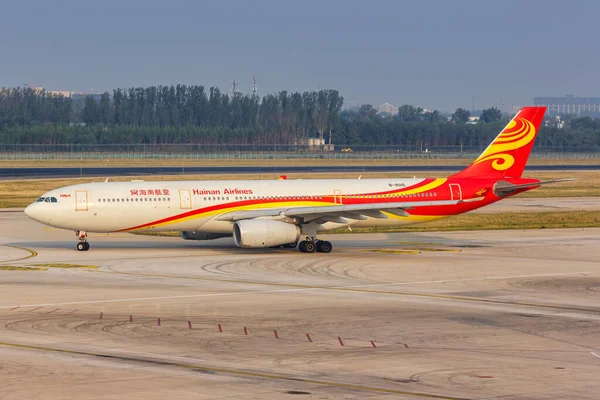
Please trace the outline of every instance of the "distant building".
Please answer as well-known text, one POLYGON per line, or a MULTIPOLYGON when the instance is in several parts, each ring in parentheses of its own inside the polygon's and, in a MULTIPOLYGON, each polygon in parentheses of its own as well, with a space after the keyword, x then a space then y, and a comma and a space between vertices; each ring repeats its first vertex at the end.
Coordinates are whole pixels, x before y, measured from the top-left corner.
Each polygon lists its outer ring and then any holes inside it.
POLYGON ((480 120, 480 117, 478 116, 469 116, 469 120, 465 123, 473 125, 477 124, 480 120))
POLYGON ((60 96, 69 97, 71 96, 71 92, 69 91, 58 91, 46 90, 46 93, 53 95, 60 96))
POLYGON ((298 138, 295 144, 308 147, 309 150, 313 151, 317 150, 330 151, 334 151, 335 147, 333 144, 326 144, 325 139, 315 138, 298 138))
POLYGON ((77 92, 73 92, 70 97, 74 100, 84 100, 88 96, 93 96, 91 97, 95 99, 93 100, 99 101, 102 95, 102 93, 91 93, 77 92))
POLYGON ((398 108, 390 103, 387 102, 379 106, 378 110, 378 114, 381 114, 394 116, 399 113, 398 112, 398 108))
POLYGON ((32 89, 37 93, 35 94, 40 94, 43 90, 47 94, 58 96, 71 97, 71 92, 69 91, 58 91, 48 90, 43 87, 39 87, 31 85, 32 84, 28 84, 24 86, 32 89))
POLYGON ((30 84, 26 84, 25 87, 31 88, 38 94, 44 91, 48 94, 53 95, 61 95, 68 98, 70 97, 74 100, 84 100, 87 96, 91 96, 97 101, 99 101, 103 93, 93 93, 77 92, 57 90, 50 90, 43 88, 45 87, 34 86, 30 84))
POLYGON ((564 115, 571 114, 581 116, 600 117, 600 97, 578 97, 571 95, 567 95, 562 97, 534 97, 534 105, 539 106, 545 106, 548 108, 547 113, 550 115, 564 115))

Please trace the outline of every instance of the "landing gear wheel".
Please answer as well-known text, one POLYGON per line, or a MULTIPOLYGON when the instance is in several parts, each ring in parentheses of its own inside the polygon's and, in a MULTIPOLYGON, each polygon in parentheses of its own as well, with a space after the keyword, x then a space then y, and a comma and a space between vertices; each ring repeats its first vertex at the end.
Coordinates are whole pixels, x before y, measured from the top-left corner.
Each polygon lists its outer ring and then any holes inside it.
POLYGON ((301 252, 306 252, 305 247, 305 246, 307 242, 305 241, 300 241, 298 246, 298 250, 301 252))
POLYGON ((88 242, 86 241, 87 239, 87 233, 84 231, 75 231, 76 236, 77 236, 80 241, 76 246, 78 251, 85 251, 89 250, 90 246, 88 242))
POLYGON ((328 241, 318 241, 316 247, 316 251, 319 252, 324 253, 328 253, 332 251, 332 244, 328 241))
POLYGON ((304 252, 309 253, 314 253, 316 249, 315 243, 311 241, 304 241, 304 252))

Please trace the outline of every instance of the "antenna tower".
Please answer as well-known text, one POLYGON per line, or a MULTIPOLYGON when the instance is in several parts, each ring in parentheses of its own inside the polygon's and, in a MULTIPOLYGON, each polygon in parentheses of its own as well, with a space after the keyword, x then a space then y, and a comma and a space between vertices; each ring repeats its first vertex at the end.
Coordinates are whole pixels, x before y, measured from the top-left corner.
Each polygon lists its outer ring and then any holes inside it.
POLYGON ((232 86, 232 91, 234 97, 238 92, 236 86, 241 82, 238 80, 232 80, 231 82, 232 86))
POLYGON ((253 77, 253 81, 252 92, 252 96, 256 97, 257 95, 257 88, 256 79, 254 75, 253 77))

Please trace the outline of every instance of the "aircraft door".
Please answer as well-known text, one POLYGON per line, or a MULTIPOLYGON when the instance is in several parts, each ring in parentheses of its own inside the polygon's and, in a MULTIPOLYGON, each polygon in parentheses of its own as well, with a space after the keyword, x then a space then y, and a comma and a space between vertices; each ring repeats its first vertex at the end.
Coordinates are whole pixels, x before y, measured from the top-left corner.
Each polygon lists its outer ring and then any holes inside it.
POLYGON ((192 202, 191 198, 190 191, 189 189, 179 189, 180 209, 191 209, 192 207, 192 202))
POLYGON ((88 192, 84 190, 79 190, 81 191, 76 191, 76 211, 87 211, 88 209, 88 192))
POLYGON ((462 192, 460 184, 450 184, 451 198, 451 200, 462 200, 462 192))
POLYGON ((333 196, 334 204, 342 204, 342 195, 340 190, 336 189, 337 190, 334 190, 333 196))

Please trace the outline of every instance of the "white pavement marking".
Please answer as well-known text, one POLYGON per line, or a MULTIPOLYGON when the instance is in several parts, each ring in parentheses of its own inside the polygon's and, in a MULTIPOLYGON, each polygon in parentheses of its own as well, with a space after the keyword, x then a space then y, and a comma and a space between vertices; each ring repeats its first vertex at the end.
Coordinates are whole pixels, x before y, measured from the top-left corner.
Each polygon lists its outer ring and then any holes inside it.
POLYGON ((600 358, 600 356, 597 354, 593 352, 591 352, 592 355, 598 358, 600 358))
POLYGON ((158 300, 163 300, 185 298, 212 297, 217 296, 228 296, 243 295, 262 294, 282 292, 304 291, 322 289, 318 287, 312 288, 304 288, 284 289, 264 290, 236 292, 214 293, 207 294, 187 295, 172 296, 152 297, 129 298, 119 299, 98 300, 82 301, 73 302, 51 303, 37 304, 14 306, 1 306, 0 309, 4 309, 18 307, 34 307, 53 306, 66 305, 89 304, 107 303, 128 302, 158 300))
MULTIPOLYGON (((19 305, 14 305, 0 306, 0 309, 35 307, 62 306, 67 305, 128 302, 157 300, 164 300, 184 298, 214 297, 221 296, 232 296, 261 294, 278 293, 295 292, 315 290, 330 290, 347 289, 380 286, 409 285, 413 284, 436 283, 459 282, 482 280, 490 280, 513 279, 554 276, 560 276, 586 274, 590 274, 593 272, 574 272, 570 273, 545 274, 533 275, 526 275, 503 277, 479 278, 451 280, 443 280, 412 282, 385 283, 377 284, 348 285, 344 286, 303 287, 297 288, 247 291, 237 292, 213 293, 189 295, 151 297, 129 298, 118 299, 96 300, 68 302, 19 305)), ((222 281, 225 283, 245 283, 241 281, 235 282, 222 281)), ((278 283, 264 282, 265 285, 272 285, 278 283)), ((196 278, 202 280, 202 277, 196 278)))
POLYGON ((421 281, 409 282, 393 282, 387 283, 367 284, 337 287, 335 288, 355 288, 366 287, 389 286, 421 284, 436 283, 450 283, 463 282, 493 280, 516 279, 530 278, 543 277, 562 276, 586 274, 593 274, 596 272, 573 272, 569 273, 540 274, 532 275, 510 276, 493 277, 473 278, 464 279, 444 280, 421 281))

